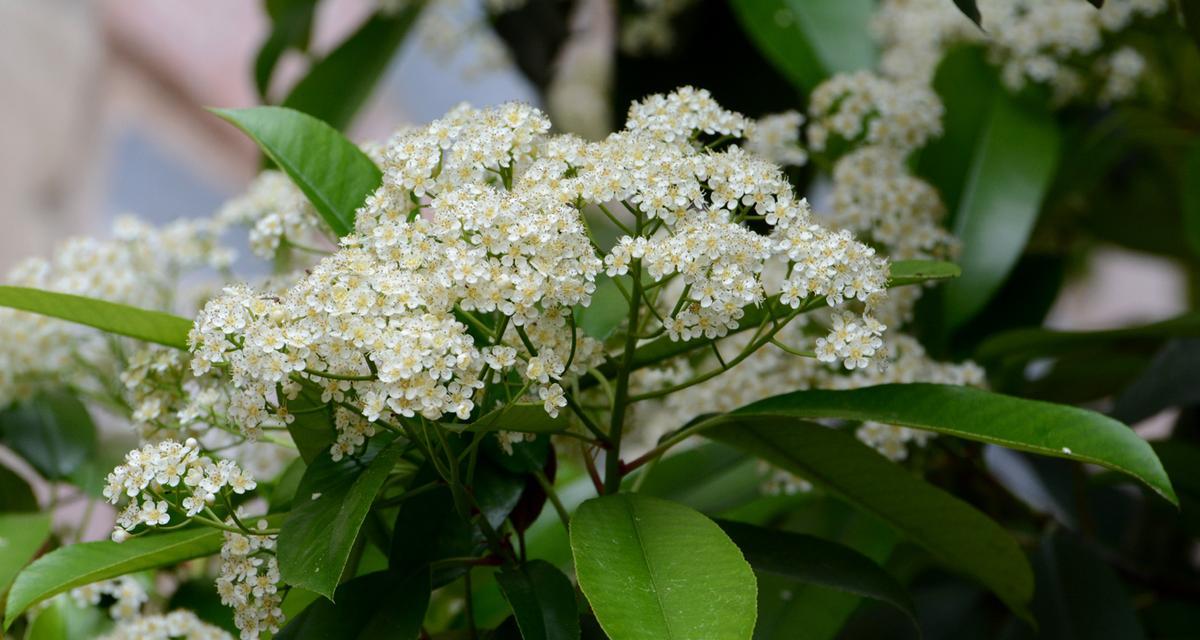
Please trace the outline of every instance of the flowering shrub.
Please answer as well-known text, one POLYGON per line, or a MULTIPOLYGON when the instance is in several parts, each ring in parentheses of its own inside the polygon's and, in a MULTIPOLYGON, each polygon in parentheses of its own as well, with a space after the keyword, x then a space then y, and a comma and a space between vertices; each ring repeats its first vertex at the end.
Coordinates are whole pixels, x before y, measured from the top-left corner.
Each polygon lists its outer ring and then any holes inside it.
MULTIPOLYGON (((41 516, 0 513, 0 533, 27 528, 6 600, 5 625, 36 637, 73 620, 106 638, 344 637, 701 638, 799 637, 797 611, 828 614, 833 637, 863 597, 897 610, 920 629, 928 613, 894 574, 901 541, 919 568, 987 589, 989 614, 1014 626, 1041 616, 1025 540, 1046 530, 1045 553, 1068 554, 1047 517, 1015 501, 1011 465, 1034 464, 1011 450, 1067 460, 1086 493, 1085 462, 1146 487, 1138 506, 1180 502, 1155 448, 1113 417, 1071 406, 996 393, 1020 358, 987 369, 948 345, 990 303, 1024 245, 1022 214, 1038 207, 1054 168, 1039 155, 1013 168, 1009 134, 1037 150, 1060 147, 1051 110, 1110 104, 1135 96, 1143 63, 1108 41, 1129 24, 1164 12, 1163 2, 1111 2, 1100 12, 1077 0, 979 3, 990 39, 948 2, 882 2, 871 21, 883 50, 879 69, 825 74, 806 91, 806 107, 751 117, 724 107, 705 89, 686 86, 633 101, 621 129, 593 140, 555 130, 549 115, 527 104, 456 108, 428 125, 398 129, 388 140, 355 145, 318 117, 280 106, 215 112, 254 140, 273 166, 212 217, 157 227, 122 219, 110 240, 70 239, 50 258, 17 266, 0 292, 0 394, 3 441, 47 479, 75 482, 117 507, 111 539, 40 549, 50 522, 41 516), (97 471, 89 408, 131 425, 138 441, 106 475, 97 471), (964 97, 946 93, 943 75, 964 68, 985 80, 991 120, 976 128, 964 97), (233 273, 228 237, 240 228, 271 274, 255 278, 233 273), (73 459, 39 445, 31 434, 48 434, 82 448, 73 459), (1016 93, 1032 84, 1050 88, 1049 100, 1016 93), (985 224, 996 209, 1013 218, 1009 228, 985 224), (992 176, 1014 174, 1013 182, 986 191, 992 176), (980 42, 987 51, 963 53, 953 45, 980 42)), ((639 2, 619 35, 624 55, 656 56, 676 45, 671 23, 699 2, 639 2)), ((812 17, 792 2, 762 22, 762 4, 735 3, 748 31, 770 51, 775 33, 812 17)), ((427 3, 387 1, 368 24, 406 32, 427 3)), ((485 2, 498 31, 541 3, 485 2)))

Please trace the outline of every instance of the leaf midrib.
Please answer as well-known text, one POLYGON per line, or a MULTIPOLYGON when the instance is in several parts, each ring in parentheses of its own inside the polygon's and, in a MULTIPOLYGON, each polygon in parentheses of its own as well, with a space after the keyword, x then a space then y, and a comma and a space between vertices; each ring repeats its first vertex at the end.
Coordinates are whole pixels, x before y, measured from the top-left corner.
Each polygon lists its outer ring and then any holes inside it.
POLYGON ((667 631, 668 638, 674 638, 669 618, 659 590, 654 568, 647 553, 637 520, 635 506, 626 498, 623 502, 630 520, 634 534, 635 540, 647 572, 659 611, 667 631))

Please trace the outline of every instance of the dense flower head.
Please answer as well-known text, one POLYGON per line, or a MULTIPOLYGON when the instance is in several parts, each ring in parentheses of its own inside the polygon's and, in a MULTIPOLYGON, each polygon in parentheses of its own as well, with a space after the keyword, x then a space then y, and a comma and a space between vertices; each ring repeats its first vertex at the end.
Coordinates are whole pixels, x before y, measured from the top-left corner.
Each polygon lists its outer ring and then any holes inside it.
POLYGON ((1145 64, 1141 56, 1132 48, 1109 45, 1112 35, 1127 28, 1136 19, 1156 16, 1169 8, 1168 0, 1109 0, 1098 10, 1086 3, 1069 0, 979 0, 983 30, 973 25, 953 4, 935 0, 884 0, 872 23, 883 48, 881 68, 890 77, 928 83, 946 51, 960 42, 980 42, 987 48, 989 60, 1000 67, 1003 80, 1010 89, 1018 90, 1030 83, 1049 86, 1059 103, 1090 96, 1104 104, 1132 95, 1145 64))
MULTIPOLYGON (((226 532, 220 555, 220 565, 215 587, 222 603, 233 608, 235 623, 243 640, 259 639, 261 632, 276 633, 283 625, 284 615, 281 609, 283 595, 279 587, 281 578, 275 552, 276 537, 272 535, 261 535, 226 532)), ((266 528, 266 522, 260 520, 257 527, 261 530, 266 528)))
POLYGON ((820 84, 810 95, 809 110, 810 123, 807 130, 809 146, 815 151, 825 150, 835 138, 844 142, 886 146, 906 151, 920 147, 928 140, 941 134, 941 119, 943 108, 939 99, 928 87, 918 83, 892 81, 868 71, 862 71, 849 74, 839 74, 820 84))
POLYGON ((258 175, 243 194, 225 204, 217 214, 216 221, 224 226, 241 225, 250 228, 249 239, 251 248, 255 255, 268 260, 273 259, 279 249, 290 244, 308 248, 320 234, 320 219, 303 193, 281 171, 267 170, 258 175))
MULTIPOLYGON (((573 309, 590 305, 599 274, 629 280, 634 268, 662 288, 654 296, 657 330, 674 340, 721 337, 737 327, 746 307, 766 304, 775 295, 792 310, 821 300, 854 316, 851 330, 831 326, 821 357, 861 368, 879 347, 883 326, 869 319, 870 308, 884 300, 888 263, 848 233, 828 230, 813 218, 805 201, 796 197, 778 165, 736 144, 763 149, 760 123, 720 107, 705 90, 686 88, 632 104, 626 128, 597 143, 549 133, 550 121, 535 108, 515 103, 482 110, 461 106, 426 126, 398 131, 379 153, 383 182, 357 213, 354 232, 341 240, 340 250, 313 266, 293 287, 277 295, 235 284, 205 306, 191 335, 194 374, 203 376, 215 366, 228 371, 235 388, 229 413, 250 435, 289 420, 288 404, 315 394, 338 405, 335 459, 355 451, 378 425, 406 419, 466 420, 499 400, 485 391, 489 381, 516 385, 508 394, 538 402, 553 416, 567 404, 563 384, 608 357, 604 345, 576 328, 573 309), (599 246, 584 215, 602 212, 623 233, 609 250, 599 246), (768 269, 785 273, 783 287, 763 279, 768 269)), ((790 130, 771 143, 796 143, 799 118, 765 126, 790 130)))

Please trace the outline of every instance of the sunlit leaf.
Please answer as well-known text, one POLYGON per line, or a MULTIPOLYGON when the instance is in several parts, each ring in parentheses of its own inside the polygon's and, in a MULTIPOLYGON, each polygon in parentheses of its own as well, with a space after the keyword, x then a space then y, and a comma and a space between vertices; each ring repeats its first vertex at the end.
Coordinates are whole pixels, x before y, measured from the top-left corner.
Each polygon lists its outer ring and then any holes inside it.
POLYGON ((9 286, 0 286, 0 305, 31 312, 93 327, 114 334, 185 350, 188 344, 188 335, 192 327, 192 321, 160 311, 142 309, 126 305, 93 298, 23 287, 9 286))

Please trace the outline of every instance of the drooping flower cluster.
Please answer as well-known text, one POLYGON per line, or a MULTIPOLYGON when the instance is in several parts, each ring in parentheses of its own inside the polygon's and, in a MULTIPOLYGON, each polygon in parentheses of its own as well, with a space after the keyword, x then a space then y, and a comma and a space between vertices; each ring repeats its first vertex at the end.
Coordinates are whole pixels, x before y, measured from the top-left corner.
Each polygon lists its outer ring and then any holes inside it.
POLYGON ((879 145, 907 151, 923 146, 925 142, 941 133, 942 106, 936 95, 923 84, 894 82, 867 71, 850 74, 840 74, 822 83, 810 94, 809 111, 810 123, 807 129, 809 147, 821 152, 835 142, 879 145))
POLYGON ((69 593, 72 600, 80 607, 100 605, 102 597, 109 596, 114 600, 108 610, 110 617, 118 621, 130 621, 138 617, 142 607, 148 600, 148 596, 142 585, 131 576, 123 576, 114 579, 90 584, 72 589, 69 593))
POLYGON ((203 621, 192 612, 187 610, 177 610, 166 614, 140 616, 120 622, 112 630, 100 637, 100 640, 171 640, 182 638, 189 640, 232 640, 230 634, 220 628, 203 621))
MULTIPOLYGON (((216 587, 222 603, 234 609, 234 620, 244 640, 259 638, 261 633, 276 633, 281 627, 285 619, 281 607, 283 597, 279 589, 280 577, 278 563, 274 552, 276 537, 272 535, 260 535, 226 532, 220 555, 221 560, 216 587)), ((266 521, 258 521, 259 530, 266 529, 266 521)))
MULTIPOLYGON (((207 220, 182 220, 157 229, 129 216, 120 218, 114 225, 112 239, 70 238, 61 245, 50 259, 32 258, 20 263, 8 273, 6 284, 92 297, 145 308, 169 310, 175 305, 176 276, 183 270, 204 267, 222 268, 228 265, 233 255, 216 241, 221 227, 207 220)), ((0 407, 26 395, 38 384, 68 383, 104 395, 114 395, 113 390, 97 386, 115 377, 119 360, 110 337, 84 326, 8 308, 0 309, 0 407), (108 372, 108 376, 91 376, 96 371, 108 372)))
POLYGON ((1109 0, 1098 10, 1088 4, 1069 0, 980 0, 978 4, 982 17, 982 31, 951 4, 934 0, 884 0, 872 23, 883 48, 881 68, 889 76, 927 84, 944 54, 953 46, 964 42, 981 42, 987 49, 990 61, 1000 67, 1004 83, 1014 91, 1030 83, 1048 85, 1059 103, 1090 96, 1104 103, 1128 97, 1135 88, 1145 62, 1133 48, 1109 45, 1113 35, 1127 28, 1136 19, 1157 16, 1169 8, 1168 0, 1109 0))
POLYGON ((126 453, 125 462, 107 475, 103 496, 114 505, 126 499, 128 503, 118 516, 111 539, 120 542, 149 528, 189 519, 209 510, 218 496, 229 492, 241 494, 256 488, 256 481, 230 460, 215 461, 201 455, 199 444, 195 439, 189 439, 183 444, 170 440, 144 446, 126 453))
POLYGON ((727 141, 751 135, 759 125, 716 104, 706 91, 685 88, 669 95, 652 96, 630 107, 627 129, 597 143, 547 134, 551 123, 537 110, 517 103, 480 111, 463 106, 425 127, 397 132, 382 153, 383 183, 357 214, 355 232, 342 239, 342 249, 314 266, 303 279, 280 296, 234 285, 204 307, 191 334, 194 373, 201 376, 215 365, 228 369, 236 388, 228 414, 248 432, 287 423, 289 403, 318 394, 340 407, 334 456, 349 454, 378 424, 415 418, 465 420, 500 400, 483 390, 489 381, 516 385, 509 394, 541 402, 551 416, 567 404, 562 383, 605 359, 604 346, 575 327, 572 308, 589 304, 600 269, 620 278, 634 265, 663 289, 654 295, 657 331, 677 340, 723 336, 737 327, 746 307, 765 304, 775 293, 792 310, 821 299, 861 319, 831 331, 821 357, 863 367, 879 345, 883 326, 860 315, 883 300, 888 265, 869 246, 816 224, 803 200, 798 200, 777 166, 727 141), (582 211, 598 207, 626 234, 607 255, 594 243, 582 211), (784 286, 768 288, 761 276, 770 264, 787 273, 784 286), (750 230, 748 220, 763 221, 768 232, 750 230))

